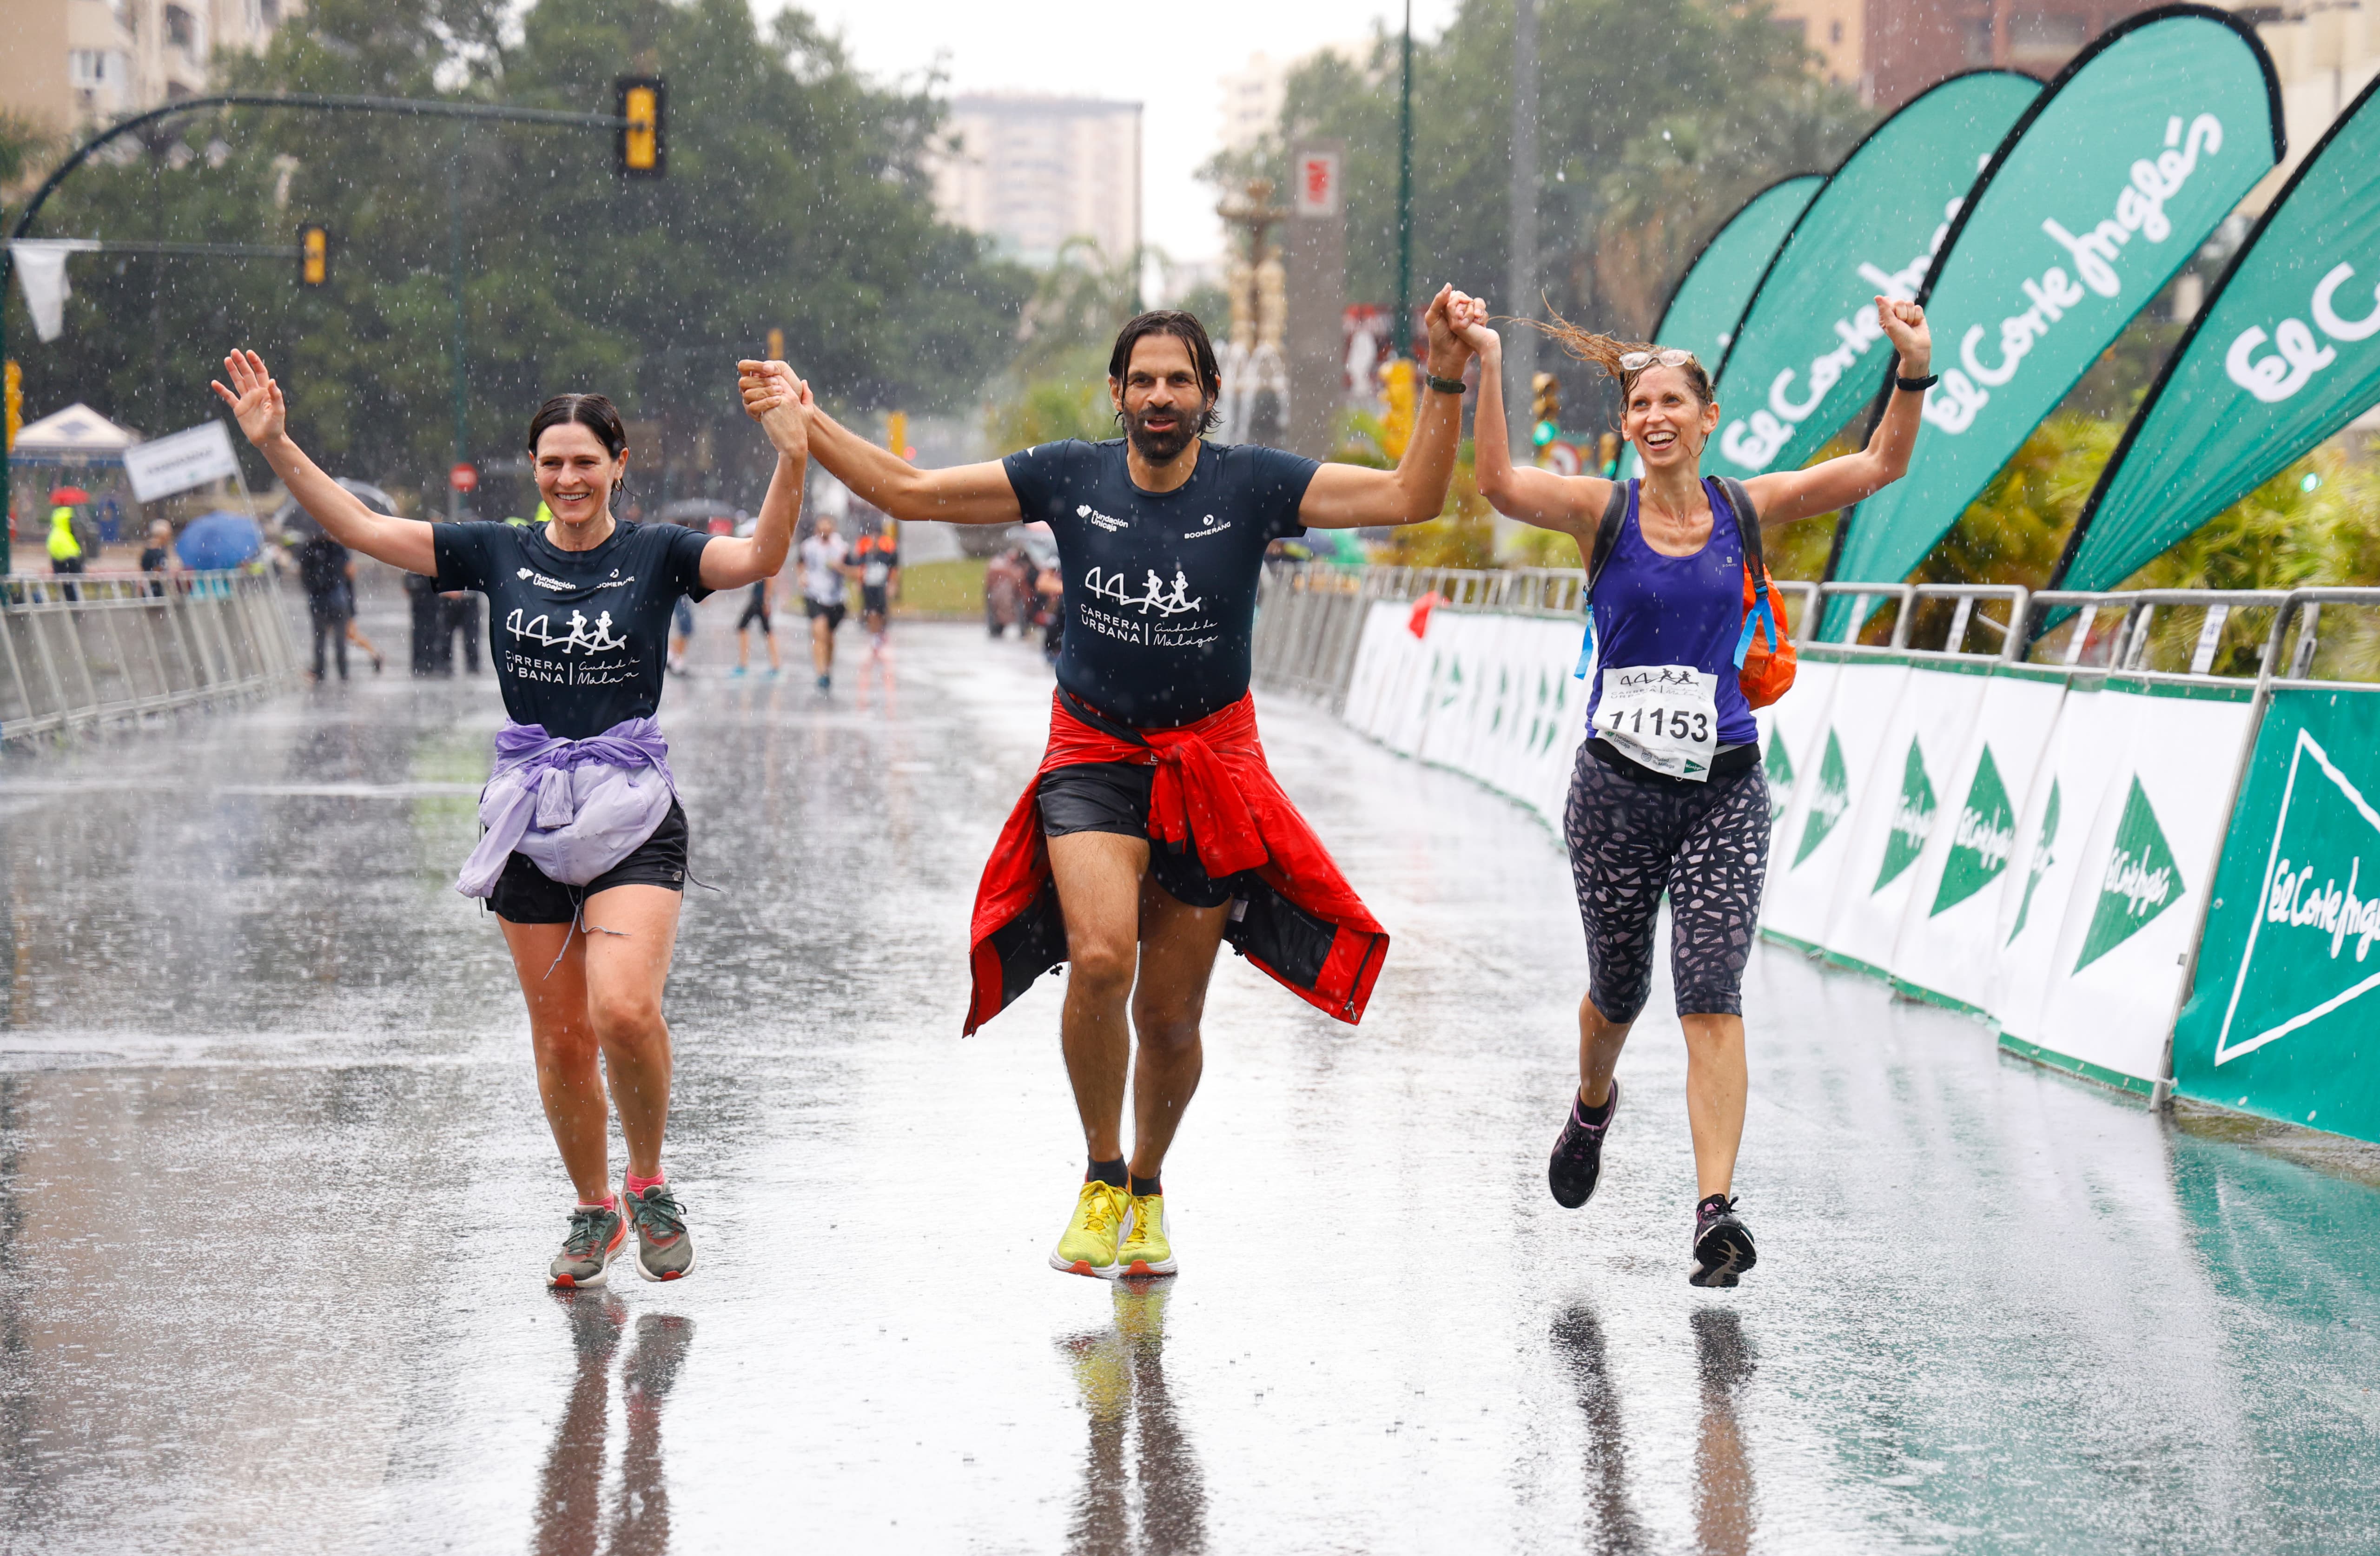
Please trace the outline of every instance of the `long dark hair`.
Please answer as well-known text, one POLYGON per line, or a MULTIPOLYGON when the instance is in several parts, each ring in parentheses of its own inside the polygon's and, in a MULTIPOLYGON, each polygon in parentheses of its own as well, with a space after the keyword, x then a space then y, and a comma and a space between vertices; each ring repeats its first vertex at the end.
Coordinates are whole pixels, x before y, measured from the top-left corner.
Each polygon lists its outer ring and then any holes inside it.
POLYGON ((1121 386, 1124 379, 1134 349, 1139 340, 1149 335, 1171 335, 1182 341, 1190 355, 1206 400, 1206 409, 1196 432, 1202 435, 1211 432, 1220 420, 1221 380, 1219 359, 1207 332, 1195 315, 1182 310, 1161 310, 1142 312, 1123 325, 1111 350, 1108 377, 1121 386))

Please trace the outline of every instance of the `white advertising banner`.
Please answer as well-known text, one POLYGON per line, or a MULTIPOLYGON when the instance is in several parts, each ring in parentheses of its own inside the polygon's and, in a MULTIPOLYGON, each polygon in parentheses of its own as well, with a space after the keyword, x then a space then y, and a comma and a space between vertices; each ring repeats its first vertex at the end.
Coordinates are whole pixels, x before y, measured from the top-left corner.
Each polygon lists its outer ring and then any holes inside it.
POLYGON ((2109 677, 2099 701, 2130 704, 2127 744, 2101 796, 2059 930, 2048 988, 2034 1032, 2019 1034, 2018 1052, 2104 1081, 2146 1091, 2168 1074, 2168 1044, 2188 961, 2228 823, 2230 784, 2250 730, 2251 686, 2189 686, 2109 677))
POLYGON ((2010 875, 2004 883, 1991 951, 1993 969, 1985 1006, 1999 1028, 2002 1042, 2021 1047, 2035 1040, 2046 991, 2055 975, 2058 940, 2070 900, 2077 890, 2085 842, 2095 829, 2098 806, 2126 749, 2134 699, 2103 695, 2104 674, 2084 673, 2070 681, 2021 816, 2010 875))
POLYGON ((2020 821, 2052 733, 2070 672, 2046 667, 2001 663, 1987 679, 1966 744, 1940 791, 1942 808, 1924 853, 1918 859, 1888 970, 1896 988, 1912 997, 1972 1013, 1985 1011, 2002 892, 2009 880, 2024 878, 2016 846, 2020 821))
POLYGON ((1771 832, 1771 873, 1775 872, 1783 823, 1795 797, 1799 779, 1812 770, 1810 759, 1813 740, 1823 735, 1827 713, 1840 663, 1831 658, 1804 658, 1799 663, 1793 687, 1774 704, 1755 711, 1755 721, 1759 727, 1770 795, 1771 832))
MULTIPOLYGON (((1851 824, 1877 782, 1883 741, 1909 670, 1899 658, 1878 661, 1863 657, 1843 662, 1835 676, 1825 716, 1807 745, 1808 760, 1799 763, 1793 803, 1772 837, 1768 878, 1761 913, 1764 932, 1806 949, 1821 949, 1833 898, 1849 854, 1851 824)), ((1804 665, 1828 654, 1823 650, 1805 650, 1804 665)))
POLYGON ((229 435, 222 421, 210 420, 189 429, 128 447, 123 454, 125 468, 137 501, 152 502, 214 480, 237 479, 240 470, 229 435))
POLYGON ((1410 608, 1394 602, 1374 602, 1368 606, 1350 675, 1349 688, 1342 716, 1352 727, 1367 735, 1378 735, 1377 724, 1388 704, 1389 687, 1407 660, 1405 647, 1415 642, 1405 626, 1410 608))
POLYGON ((1990 676, 1991 660, 1912 663, 1879 746, 1879 768, 1851 826, 1844 866, 1820 943, 1829 957, 1877 976, 1886 975, 1905 908, 1918 876, 1917 866, 1945 814, 1942 806, 1952 767, 1967 744, 1990 676))

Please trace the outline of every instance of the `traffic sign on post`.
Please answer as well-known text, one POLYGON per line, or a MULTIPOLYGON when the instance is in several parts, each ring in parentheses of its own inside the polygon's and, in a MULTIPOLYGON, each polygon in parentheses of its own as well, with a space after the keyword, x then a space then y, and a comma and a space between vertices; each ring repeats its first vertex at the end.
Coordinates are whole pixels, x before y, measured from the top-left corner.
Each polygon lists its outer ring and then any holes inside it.
POLYGON ((617 171, 625 177, 659 178, 664 176, 666 157, 665 122, 666 87, 662 78, 649 76, 619 77, 615 82, 618 116, 626 122, 619 128, 616 153, 617 171))
POLYGON ((475 468, 468 462, 457 462, 449 470, 449 480, 451 488, 457 492, 469 492, 475 490, 479 483, 479 476, 475 468))

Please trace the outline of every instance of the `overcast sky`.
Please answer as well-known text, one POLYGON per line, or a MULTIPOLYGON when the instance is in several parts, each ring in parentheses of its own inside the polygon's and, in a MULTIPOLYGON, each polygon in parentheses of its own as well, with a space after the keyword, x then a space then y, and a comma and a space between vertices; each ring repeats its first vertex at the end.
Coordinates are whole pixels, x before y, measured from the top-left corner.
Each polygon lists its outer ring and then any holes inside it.
MULTIPOLYGON (((1140 101, 1144 105, 1144 224, 1146 238, 1180 261, 1213 257, 1222 247, 1212 191, 1192 176, 1219 146, 1220 76, 1242 67, 1253 52, 1291 59, 1330 43, 1367 38, 1377 19, 1393 28, 1402 23, 1402 0, 1202 0, 1193 6, 1124 7, 1105 0, 1014 0, 988 6, 982 0, 810 0, 803 6, 843 36, 860 69, 877 76, 916 76, 941 61, 953 91, 1015 90, 1140 101)), ((1457 0, 1413 0, 1416 37, 1435 37, 1454 15, 1457 0)), ((755 0, 764 14, 779 7, 755 0)))

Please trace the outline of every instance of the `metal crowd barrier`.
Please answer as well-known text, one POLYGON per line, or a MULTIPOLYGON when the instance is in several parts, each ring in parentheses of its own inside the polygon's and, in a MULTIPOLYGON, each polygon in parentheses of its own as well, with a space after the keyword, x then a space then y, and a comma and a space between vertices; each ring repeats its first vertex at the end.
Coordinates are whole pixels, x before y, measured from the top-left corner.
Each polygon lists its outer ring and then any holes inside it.
POLYGON ((258 574, 215 572, 186 574, 95 574, 0 578, 0 740, 57 732, 279 688, 298 672, 298 648, 273 577, 258 574))
MULTIPOLYGON (((1848 599, 1855 620, 1877 622, 1882 641, 1831 645, 1849 653, 1889 653, 1922 659, 1988 659, 2118 670, 2153 679, 2274 677, 2302 682, 2325 668, 2343 685, 2380 680, 2380 628, 2350 638, 2371 663, 2348 663, 2341 650, 2323 650, 2323 607, 2380 609, 2380 590, 2033 591, 2021 586, 1777 581, 1789 633, 1799 645, 1812 642, 1827 601, 1848 599), (2340 664, 2317 663, 2318 650, 2340 664), (2293 623, 2297 638, 2283 652, 2293 623)), ((1343 710, 1365 621, 1374 602, 1410 602, 1434 593, 1445 609, 1533 616, 1570 616, 1578 614, 1585 579, 1581 569, 1480 570, 1275 563, 1263 575, 1253 647, 1257 682, 1343 710)))

